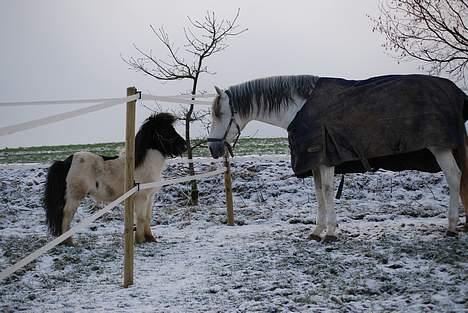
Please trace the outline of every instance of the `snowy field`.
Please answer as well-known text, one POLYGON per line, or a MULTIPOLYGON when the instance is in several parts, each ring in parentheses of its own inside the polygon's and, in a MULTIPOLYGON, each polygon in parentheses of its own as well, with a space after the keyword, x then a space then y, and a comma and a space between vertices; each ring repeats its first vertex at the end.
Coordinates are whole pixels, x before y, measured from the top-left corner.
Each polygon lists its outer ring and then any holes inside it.
MULTIPOLYGON (((386 172, 346 175, 343 197, 336 202, 339 242, 324 245, 307 239, 313 227, 317 206, 311 178, 303 180, 293 177, 288 157, 241 157, 233 165, 235 216, 237 226, 227 227, 222 176, 206 179, 200 183, 200 206, 187 207, 184 194, 188 191, 188 185, 164 186, 155 204, 152 227, 160 242, 137 246, 135 252, 135 284, 127 289, 121 288, 123 255, 122 248, 123 215, 121 207, 116 209, 76 236, 74 247, 59 246, 4 281, 0 282, 0 312, 318 312, 468 312, 468 233, 462 233, 456 238, 446 238, 448 190, 442 175, 413 172, 392 173, 386 172)), ((0 169, 0 266, 2 270, 43 245, 52 238, 46 235, 45 216, 41 203, 46 170, 39 166, 30 168, 0 169)), ((183 165, 173 164, 163 173, 167 178, 184 175, 183 165)), ((93 202, 85 201, 79 209, 75 222, 91 213, 93 202)), ((197 165, 199 172, 213 169, 211 165, 197 165)))

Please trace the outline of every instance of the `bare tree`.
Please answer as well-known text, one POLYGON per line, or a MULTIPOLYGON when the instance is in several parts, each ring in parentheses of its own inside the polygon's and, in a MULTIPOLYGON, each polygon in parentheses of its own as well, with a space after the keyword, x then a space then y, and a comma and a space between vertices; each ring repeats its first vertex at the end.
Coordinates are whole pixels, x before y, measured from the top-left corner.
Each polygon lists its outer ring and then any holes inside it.
POLYGON ((383 46, 386 50, 396 53, 395 56, 401 60, 413 58, 426 62, 422 69, 432 74, 446 73, 454 79, 466 81, 466 72, 468 61, 468 0, 382 0, 379 5, 380 16, 371 19, 374 23, 373 31, 378 31, 386 36, 386 40, 383 46))
MULTIPOLYGON (((207 12, 203 19, 199 20, 194 20, 187 16, 189 26, 184 28, 185 42, 182 49, 180 47, 176 47, 163 27, 156 28, 150 25, 152 31, 158 40, 163 46, 168 54, 164 59, 157 56, 153 55, 152 51, 147 52, 134 45, 139 57, 132 57, 124 61, 134 70, 140 71, 149 76, 161 81, 172 81, 188 79, 192 81, 192 87, 191 94, 195 95, 197 91, 200 75, 204 73, 215 74, 209 71, 205 63, 206 59, 225 50, 228 46, 227 41, 230 37, 239 35, 247 30, 246 28, 240 28, 237 22, 239 16, 240 10, 238 9, 236 14, 232 20, 223 19, 219 20, 216 16, 214 12, 207 12)), ((187 155, 189 159, 193 159, 193 148, 190 136, 190 125, 197 118, 194 114, 194 106, 192 103, 184 113, 185 114, 182 118, 185 122, 185 138, 188 144, 188 148, 187 155)), ((198 204, 198 189, 196 181, 191 181, 191 203, 195 205, 198 204)), ((189 167, 189 173, 194 176, 195 173, 194 166, 190 162, 189 167)))

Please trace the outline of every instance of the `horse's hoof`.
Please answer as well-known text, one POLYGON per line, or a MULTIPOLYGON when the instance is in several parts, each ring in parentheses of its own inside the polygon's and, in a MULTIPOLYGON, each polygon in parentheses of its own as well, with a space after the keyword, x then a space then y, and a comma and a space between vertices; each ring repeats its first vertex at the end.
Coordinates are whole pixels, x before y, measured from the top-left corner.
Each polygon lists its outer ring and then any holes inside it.
POLYGON ((145 241, 148 242, 158 242, 157 238, 152 235, 154 234, 145 234, 144 237, 145 237, 145 241))
POLYGON ((326 235, 321 242, 324 243, 330 243, 335 242, 339 239, 336 236, 332 235, 326 235))
POLYGON ((309 241, 310 240, 313 240, 319 242, 323 239, 318 235, 314 234, 312 234, 308 236, 309 241))
POLYGON ((446 236, 449 237, 456 237, 458 236, 457 232, 447 230, 449 231, 446 232, 446 236))

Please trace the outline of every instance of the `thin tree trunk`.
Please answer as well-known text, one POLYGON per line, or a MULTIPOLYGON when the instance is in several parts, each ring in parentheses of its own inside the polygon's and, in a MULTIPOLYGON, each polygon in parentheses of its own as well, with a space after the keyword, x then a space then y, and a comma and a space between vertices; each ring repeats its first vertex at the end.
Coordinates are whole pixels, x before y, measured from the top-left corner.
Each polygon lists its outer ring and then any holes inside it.
MULTIPOLYGON (((187 156, 189 160, 193 160, 193 153, 192 146, 190 138, 190 129, 194 107, 192 103, 186 115, 185 133, 187 145, 188 145, 187 156)), ((198 185, 196 180, 192 180, 191 182, 190 205, 198 205, 199 194, 198 185)), ((196 93, 198 79, 198 75, 194 78, 193 84, 192 95, 195 95, 196 93)), ((194 163, 189 163, 188 165, 189 175, 195 175, 194 163)), ((196 100, 193 97, 192 100, 196 100)))

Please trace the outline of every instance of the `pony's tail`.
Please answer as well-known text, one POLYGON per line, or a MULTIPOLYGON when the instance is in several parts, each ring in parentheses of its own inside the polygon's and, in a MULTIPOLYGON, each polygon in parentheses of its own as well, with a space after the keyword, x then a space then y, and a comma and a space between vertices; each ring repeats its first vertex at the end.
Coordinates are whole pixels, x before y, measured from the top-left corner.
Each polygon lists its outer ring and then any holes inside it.
POLYGON ((49 231, 53 236, 59 236, 62 232, 62 226, 64 207, 66 202, 65 198, 66 186, 66 178, 70 169, 73 158, 73 154, 64 161, 55 161, 48 170, 43 202, 46 212, 46 219, 49 231))

